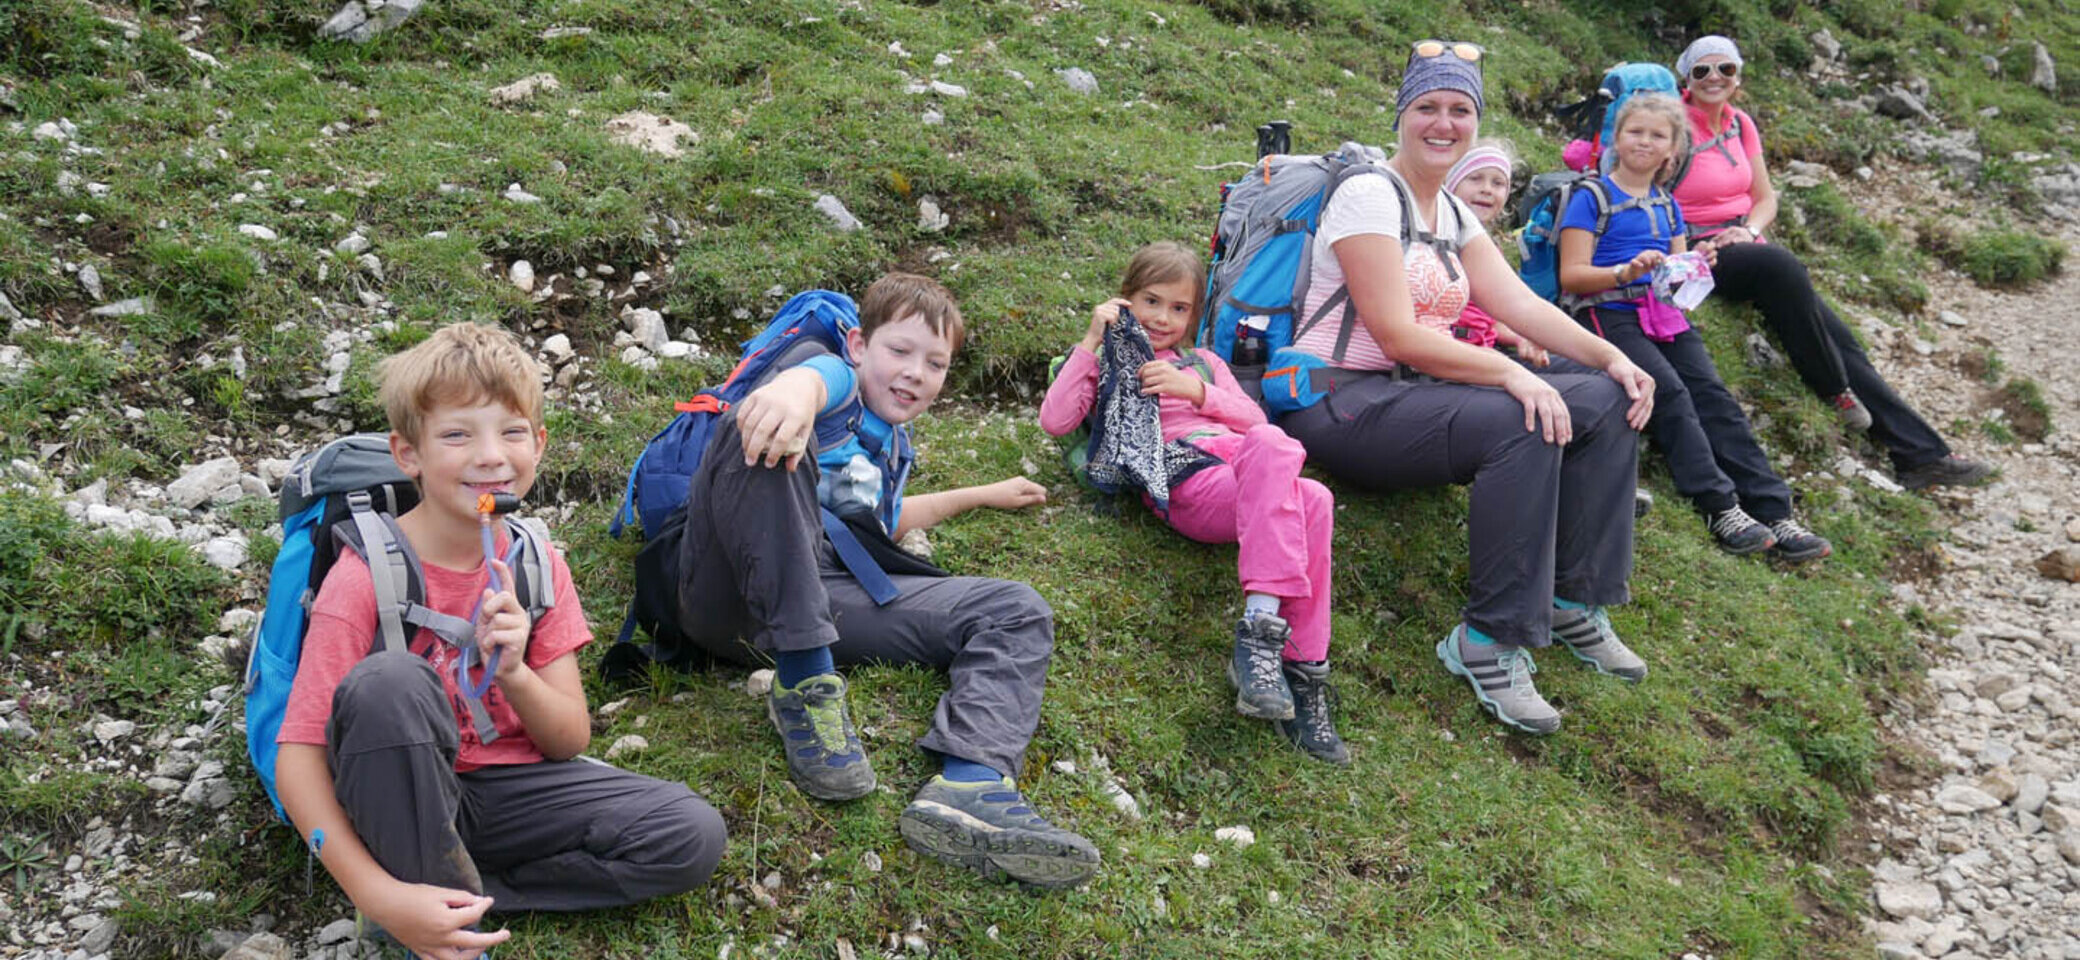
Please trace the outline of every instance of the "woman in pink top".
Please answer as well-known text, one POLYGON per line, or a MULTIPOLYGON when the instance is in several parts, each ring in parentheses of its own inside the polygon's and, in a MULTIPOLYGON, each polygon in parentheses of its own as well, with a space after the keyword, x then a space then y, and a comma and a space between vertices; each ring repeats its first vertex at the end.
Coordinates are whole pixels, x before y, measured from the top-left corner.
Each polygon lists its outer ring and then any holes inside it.
POLYGON ((1351 483, 1374 491, 1468 484, 1469 590, 1461 621, 1435 648, 1446 669, 1468 681, 1479 703, 1511 727, 1540 735, 1558 729, 1561 715, 1536 691, 1530 650, 1558 642, 1599 671, 1633 681, 1645 677, 1647 665, 1618 639, 1603 608, 1628 600, 1638 435, 1652 408, 1653 380, 1623 355, 1525 287, 1467 206, 1442 188, 1447 174, 1480 135, 1482 49, 1469 43, 1429 40, 1414 44, 1395 103, 1398 150, 1380 174, 1348 177, 1325 206, 1313 238, 1307 294, 1298 317, 1319 318, 1286 349, 1313 360, 1309 392, 1327 395, 1281 418, 1280 426, 1305 446, 1310 462, 1351 483), (1535 373, 1498 352, 1460 342, 1449 333, 1470 302, 1546 348, 1590 368, 1579 373, 1535 373))
POLYGON ((1158 397, 1162 440, 1187 442, 1220 462, 1193 473, 1170 491, 1167 511, 1157 511, 1176 531, 1203 543, 1239 543, 1239 572, 1245 599, 1228 668, 1241 714, 1275 721, 1287 739, 1312 756, 1337 764, 1348 764, 1348 751, 1334 729, 1327 688, 1333 499, 1325 485, 1299 476, 1306 451, 1271 423, 1212 350, 1179 348, 1199 315, 1206 280, 1199 256, 1172 242, 1143 247, 1130 261, 1117 298, 1095 307, 1089 329, 1062 366, 1040 409, 1040 424, 1049 434, 1062 437, 1084 423, 1097 396, 1101 371, 1098 350, 1108 327, 1126 311, 1144 328, 1156 358, 1135 370, 1141 393, 1158 397))
POLYGON ((1874 367, 1854 335, 1815 290, 1805 265, 1792 253, 1763 239, 1778 213, 1778 199, 1766 169, 1758 127, 1750 115, 1732 104, 1740 90, 1743 61, 1734 42, 1713 34, 1693 42, 1679 58, 1675 70, 1685 84, 1692 145, 1690 167, 1673 192, 1683 210, 1693 246, 1716 248, 1715 296, 1754 304, 1782 343, 1804 384, 1838 411, 1845 425, 1866 430, 1889 450, 1899 482, 1913 490, 1937 484, 1976 484, 1991 474, 1989 465, 1954 455, 1941 436, 1896 393, 1874 367))

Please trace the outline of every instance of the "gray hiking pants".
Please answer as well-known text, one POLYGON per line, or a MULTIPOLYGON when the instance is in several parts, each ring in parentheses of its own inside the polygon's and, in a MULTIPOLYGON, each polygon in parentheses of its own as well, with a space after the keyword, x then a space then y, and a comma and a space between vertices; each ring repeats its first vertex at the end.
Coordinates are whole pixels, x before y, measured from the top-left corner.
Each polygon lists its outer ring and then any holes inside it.
POLYGON ((492 896, 495 910, 567 911, 612 907, 691 890, 707 882, 723 853, 726 835, 720 814, 684 785, 624 771, 588 758, 483 768, 458 775, 453 766, 460 739, 442 683, 429 663, 408 651, 372 653, 349 673, 335 692, 328 732, 328 756, 338 799, 363 843, 383 868, 398 880, 463 889, 492 896))
POLYGON ((681 551, 680 630, 710 657, 743 666, 763 664, 765 654, 829 647, 837 664, 917 664, 948 672, 949 688, 938 701, 930 730, 917 742, 924 749, 981 763, 1011 777, 1019 776, 1026 747, 1037 728, 1053 642, 1052 608, 1024 583, 978 577, 891 576, 901 595, 879 607, 838 560, 822 531, 817 490, 819 471, 808 457, 793 471, 744 464, 734 413, 719 419, 690 489, 681 551))
POLYGON ((1593 605, 1625 603, 1632 560, 1632 514, 1638 451, 1637 435, 1623 419, 1628 401, 1617 383, 1601 373, 1540 374, 1561 393, 1570 410, 1574 437, 1564 448, 1544 442, 1541 433, 1525 431, 1523 406, 1502 389, 1420 379, 1396 380, 1384 375, 1361 377, 1341 386, 1313 407, 1285 416, 1279 425, 1306 447, 1309 461, 1362 489, 1387 490, 1470 483, 1468 527, 1471 583, 1463 615, 1466 623, 1502 643, 1533 648, 1549 644, 1553 596, 1593 605))

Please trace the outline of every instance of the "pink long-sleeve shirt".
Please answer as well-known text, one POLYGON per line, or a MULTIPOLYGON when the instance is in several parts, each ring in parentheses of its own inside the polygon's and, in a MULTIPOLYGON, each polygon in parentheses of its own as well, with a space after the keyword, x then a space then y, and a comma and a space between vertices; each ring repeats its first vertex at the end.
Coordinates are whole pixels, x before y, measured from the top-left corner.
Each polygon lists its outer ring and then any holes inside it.
MULTIPOLYGON (((1261 408, 1243 391, 1225 363, 1210 350, 1198 347, 1195 352, 1204 360, 1215 378, 1205 387, 1203 404, 1196 405, 1187 399, 1165 395, 1159 398, 1159 415, 1163 437, 1167 441, 1206 431, 1242 435, 1254 426, 1268 422, 1261 408)), ((1054 436, 1066 435, 1082 424, 1095 402, 1100 372, 1097 355, 1079 344, 1071 351, 1042 403, 1039 418, 1043 430, 1054 436)), ((1176 350, 1158 350, 1154 355, 1157 360, 1177 360, 1182 356, 1176 350)))

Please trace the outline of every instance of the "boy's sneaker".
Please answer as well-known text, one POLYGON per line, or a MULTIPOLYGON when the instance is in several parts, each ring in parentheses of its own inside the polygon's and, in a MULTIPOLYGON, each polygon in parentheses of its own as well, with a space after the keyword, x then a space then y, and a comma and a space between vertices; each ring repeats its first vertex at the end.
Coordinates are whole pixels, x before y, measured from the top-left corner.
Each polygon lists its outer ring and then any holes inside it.
POLYGON ((1645 663, 1618 638, 1603 607, 1598 606, 1585 609, 1553 608, 1551 635, 1581 660, 1592 665, 1598 672, 1635 683, 1643 679, 1648 671, 1645 663))
POLYGON ((1655 503, 1653 495, 1647 490, 1636 487, 1635 492, 1633 515, 1635 520, 1641 519, 1653 510, 1655 503))
POLYGON ((1831 542, 1807 529, 1794 519, 1786 518, 1768 525, 1776 541, 1771 550, 1776 557, 1791 562, 1801 562, 1823 558, 1832 554, 1831 542))
POLYGON ((1707 515, 1708 528, 1722 550, 1731 555, 1746 555, 1768 549, 1776 543, 1769 528, 1749 515, 1738 505, 1707 515))
POLYGON ((1436 653, 1449 672, 1467 679, 1472 686, 1479 702, 1505 724, 1533 734, 1550 734, 1560 727, 1560 715, 1537 691, 1531 678, 1537 669, 1528 650, 1499 644, 1480 646, 1467 643, 1463 622, 1436 646, 1436 653))
POLYGON ((991 880, 1007 877, 1042 889, 1080 886, 1094 875, 1100 859, 1094 844, 1081 836, 1053 825, 1032 810, 1011 780, 959 783, 937 775, 923 787, 899 817, 899 830, 913 850, 940 861, 974 870, 991 880))
POLYGON ((1868 430, 1872 425, 1872 417, 1867 407, 1851 391, 1846 390, 1827 401, 1834 409, 1841 423, 1849 429, 1859 431, 1868 430))
POLYGON ((1976 486, 1986 481, 1993 474, 1993 467, 1986 463, 1951 454, 1933 461, 1911 467, 1895 469, 1896 475, 1901 485, 1910 490, 1918 490, 1937 485, 1976 486))
POLYGON ((1282 653, 1290 633, 1288 622, 1276 615, 1257 613, 1245 616, 1237 622, 1235 643, 1227 669, 1228 677, 1237 690, 1236 708, 1242 715, 1260 719, 1287 720, 1295 717, 1294 697, 1282 669, 1282 653))
POLYGON ((1292 694, 1295 712, 1294 719, 1276 721, 1279 731, 1293 744, 1310 755, 1335 765, 1347 765, 1350 761, 1349 751, 1335 730, 1330 705, 1331 692, 1327 681, 1329 670, 1326 662, 1317 664, 1286 662, 1283 666, 1284 675, 1292 694))
POLYGON ((877 781, 846 710, 844 680, 835 674, 823 674, 803 679, 791 689, 775 684, 768 696, 768 713, 784 744, 789 774, 804 793, 819 799, 837 801, 854 799, 873 791, 877 781))

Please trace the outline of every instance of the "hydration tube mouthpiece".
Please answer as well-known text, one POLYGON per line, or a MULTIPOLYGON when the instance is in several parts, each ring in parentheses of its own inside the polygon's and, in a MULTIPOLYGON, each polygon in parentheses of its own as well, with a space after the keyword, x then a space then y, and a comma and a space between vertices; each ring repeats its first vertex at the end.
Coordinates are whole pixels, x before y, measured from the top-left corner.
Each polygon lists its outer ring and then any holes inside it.
POLYGON ((513 493, 483 493, 478 497, 476 509, 482 517, 499 516, 516 511, 520 505, 520 498, 513 493))

